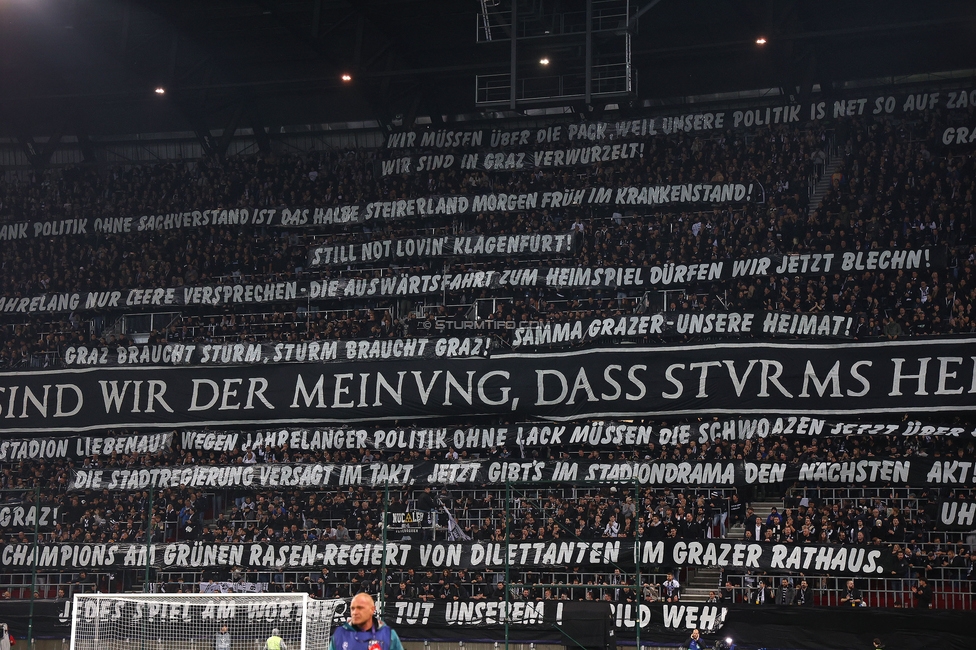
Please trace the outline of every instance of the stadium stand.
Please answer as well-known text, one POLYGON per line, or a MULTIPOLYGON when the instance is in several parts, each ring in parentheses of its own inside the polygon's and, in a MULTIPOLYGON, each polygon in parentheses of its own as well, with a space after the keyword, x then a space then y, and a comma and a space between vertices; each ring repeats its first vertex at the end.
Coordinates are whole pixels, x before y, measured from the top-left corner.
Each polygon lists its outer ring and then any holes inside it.
MULTIPOLYGON (((252 151, 152 163, 66 164, 0 174, 0 601, 65 603, 77 593, 147 591, 162 593, 299 592, 321 600, 375 594, 388 608, 471 603, 607 603, 621 630, 648 605, 664 642, 677 642, 671 606, 698 607, 717 633, 716 613, 774 607, 973 611, 976 575, 975 331, 974 149, 961 130, 974 122, 971 106, 847 114, 770 124, 675 129, 683 104, 599 116, 609 133, 625 119, 659 124, 657 133, 607 136, 591 153, 562 116, 500 116, 475 123, 474 129, 535 133, 562 126, 561 136, 539 148, 483 145, 405 147, 395 153, 482 160, 479 164, 416 172, 395 166, 393 138, 426 130, 398 128, 382 146, 252 151), (589 163, 546 165, 545 154, 585 150, 589 163), (487 164, 515 153, 532 159, 505 170, 487 164), (535 404, 518 406, 519 384, 537 390, 535 404), (279 370, 291 383, 280 396, 268 388, 279 370), (661 380, 641 378, 654 360, 661 380)), ((847 89, 851 97, 911 93, 918 87, 847 89)), ((750 112, 742 100, 709 103, 710 112, 750 112)), ((930 82, 941 93, 967 93, 959 81, 930 82)), ((773 105, 756 98, 757 115, 773 105)))

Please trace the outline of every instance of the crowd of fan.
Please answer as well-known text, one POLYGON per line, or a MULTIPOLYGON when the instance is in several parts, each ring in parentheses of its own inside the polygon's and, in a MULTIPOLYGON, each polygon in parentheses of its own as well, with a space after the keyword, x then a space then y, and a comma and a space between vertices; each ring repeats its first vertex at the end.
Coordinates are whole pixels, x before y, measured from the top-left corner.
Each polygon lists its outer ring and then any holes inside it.
MULTIPOLYGON (((905 458, 920 456, 967 459, 976 454, 974 443, 950 438, 890 437, 826 437, 810 439, 774 436, 739 442, 730 441, 606 448, 601 451, 586 447, 505 447, 482 451, 356 450, 308 451, 269 447, 223 451, 183 450, 177 445, 156 455, 140 454, 87 457, 77 465, 88 469, 137 468, 200 464, 215 465, 274 463, 411 463, 449 460, 504 459, 635 461, 736 460, 794 462, 824 461, 839 462, 870 457, 905 458)), ((625 485, 611 493, 608 488, 576 498, 557 490, 548 498, 519 500, 506 533, 499 488, 483 485, 469 491, 431 495, 427 492, 397 494, 389 507, 437 512, 444 503, 470 537, 484 540, 577 538, 634 537, 639 533, 643 539, 692 538, 720 535, 724 529, 747 518, 739 496, 699 490, 674 491, 667 488, 643 488, 638 495, 625 485)), ((301 541, 307 539, 380 539, 381 492, 360 488, 309 493, 250 490, 217 512, 213 503, 199 504, 201 491, 166 489, 152 503, 158 526, 166 540, 177 537, 218 541, 301 541), (214 522, 205 525, 204 512, 214 522)), ((803 493, 819 507, 797 502, 775 522, 768 520, 761 528, 747 527, 746 536, 761 541, 854 544, 927 543, 933 528, 935 499, 924 493, 916 501, 889 506, 884 496, 826 504, 833 496, 811 487, 803 493)), ((0 473, 0 489, 30 489, 41 483, 45 502, 63 506, 64 523, 45 538, 59 541, 118 542, 144 537, 149 493, 67 491, 73 463, 65 460, 44 460, 5 465, 0 473)), ((0 536, 4 543, 27 533, 0 536)))
MULTIPOLYGON (((439 491, 428 487, 392 492, 388 508, 392 512, 420 511, 426 519, 412 531, 387 529, 385 538, 443 539, 452 516, 463 536, 481 542, 625 539, 659 540, 722 537, 733 527, 744 527, 743 538, 767 542, 876 546, 897 558, 895 580, 909 580, 921 575, 942 577, 946 568, 957 582, 973 580, 973 563, 963 538, 934 531, 935 505, 942 500, 973 497, 964 491, 944 489, 919 490, 910 501, 891 498, 883 488, 864 489, 865 497, 842 500, 814 487, 803 491, 804 498, 788 500, 786 508, 759 520, 741 495, 732 490, 613 487, 583 488, 540 486, 519 488, 509 503, 499 486, 482 485, 468 489, 439 491)), ((66 461, 29 461, 2 467, 0 487, 22 489, 42 484, 41 502, 61 506, 63 522, 41 535, 44 542, 101 543, 145 542, 148 512, 154 513, 148 527, 153 542, 296 543, 322 541, 382 541, 383 491, 363 487, 310 491, 266 489, 208 491, 170 488, 154 492, 66 491, 72 464, 66 461)), ((847 460, 868 457, 972 457, 974 444, 946 438, 927 439, 894 437, 795 439, 771 437, 741 442, 722 441, 665 446, 652 443, 638 449, 526 448, 526 456, 539 459, 672 460, 847 460)), ((184 451, 177 447, 157 455, 89 457, 79 465, 90 468, 126 468, 189 464, 312 462, 358 463, 461 459, 479 456, 503 459, 523 451, 505 448, 483 453, 373 450, 313 452, 266 448, 225 452, 184 451)), ((609 599, 619 603, 638 596, 634 575, 583 571, 576 583, 579 568, 565 567, 542 575, 515 572, 526 587, 513 586, 512 598, 609 599)), ((204 572, 194 577, 174 573, 167 590, 195 591, 209 580, 244 580, 265 582, 278 591, 310 589, 314 595, 350 595, 360 589, 374 589, 378 574, 339 570, 325 576, 237 569, 204 572)), ((394 573, 387 576, 390 598, 497 598, 497 585, 481 576, 468 582, 459 573, 428 580, 422 574, 406 581, 394 573)), ((669 580, 644 581, 644 600, 680 598, 680 577, 669 580)), ((6 531, 0 534, 0 546, 31 543, 31 531, 6 531)), ((746 601, 759 582, 736 583, 737 600, 746 601)), ((662 577, 667 567, 646 567, 662 577)))
MULTIPOLYGON (((759 254, 947 246, 949 267, 922 271, 865 271, 807 276, 774 276, 695 284, 668 294, 669 309, 766 310, 842 313, 856 317, 858 338, 974 332, 973 156, 939 157, 925 148, 937 116, 919 123, 870 118, 846 121, 838 144, 841 161, 821 205, 808 215, 807 187, 829 147, 829 133, 819 128, 773 126, 747 135, 731 131, 708 137, 683 135, 649 141, 644 158, 577 169, 495 173, 451 171, 381 177, 374 169, 381 152, 318 152, 117 169, 103 176, 88 168, 69 168, 0 184, 0 220, 131 216, 223 207, 325 206, 453 193, 520 192, 670 183, 760 181, 766 202, 701 210, 609 211, 564 208, 375 224, 324 234, 257 228, 170 231, 122 235, 53 238, 4 243, 0 251, 0 295, 25 297, 47 292, 190 286, 214 283, 370 276, 382 271, 455 273, 499 268, 499 264, 527 267, 647 266, 671 262, 726 261, 759 254), (381 269, 308 269, 307 256, 313 246, 437 234, 501 234, 576 232, 578 250, 561 258, 410 260, 381 269)), ((747 540, 882 546, 898 559, 899 579, 947 567, 973 578, 969 547, 933 535, 931 506, 941 495, 923 493, 911 508, 880 500, 833 502, 818 496, 759 522, 745 506, 750 496, 705 490, 625 487, 517 498, 506 522, 504 497, 496 488, 482 486, 459 493, 406 492, 395 495, 390 508, 457 517, 461 534, 482 541, 626 538, 687 540, 722 535, 733 525, 744 525, 747 540)), ((150 493, 66 492, 72 464, 64 461, 29 461, 2 467, 0 488, 43 487, 42 502, 61 504, 65 522, 42 534, 45 542, 145 542, 148 527, 151 541, 285 542, 382 539, 382 493, 361 488, 318 492, 237 492, 226 502, 197 490, 168 489, 150 493)), ((392 302, 376 301, 327 304, 322 311, 296 304, 275 305, 272 311, 186 309, 171 325, 153 331, 149 342, 244 341, 398 337, 421 330, 426 319, 460 317, 464 311, 447 305, 468 304, 493 292, 468 290, 447 296, 447 304, 419 317, 399 318, 392 302)), ((521 454, 538 459, 839 461, 874 456, 973 457, 973 443, 911 438, 770 439, 596 450, 539 448, 490 450, 492 459, 521 454)), ((161 454, 87 458, 84 467, 147 467, 183 464, 416 462, 444 457, 431 451, 309 451, 269 448, 221 452, 175 450, 161 454)), ((7 315, 0 331, 0 365, 21 365, 36 355, 61 352, 70 345, 130 345, 101 313, 97 322, 73 314, 31 318, 7 315)), ((488 321, 553 321, 634 313, 641 294, 615 287, 602 290, 523 290, 480 315, 488 321)), ((517 598, 631 601, 679 598, 680 584, 673 576, 638 587, 629 575, 589 573, 573 566, 563 573, 525 574, 509 596, 517 598)), ((387 577, 391 599, 503 599, 504 588, 483 575, 405 571, 387 577)), ((380 589, 377 571, 327 572, 291 582, 270 575, 265 583, 327 597, 380 589)), ((2 531, 0 545, 29 542, 28 531, 2 531)), ((450 450, 448 458, 471 459, 479 452, 450 450)), ((244 571, 236 569, 215 578, 244 579, 244 571)), ((767 592, 756 583, 748 586, 765 602, 767 592)))
MULTIPOLYGON (((0 252, 0 294, 26 296, 47 292, 159 287, 320 277, 371 277, 383 271, 453 273, 511 266, 649 266, 668 262, 725 261, 760 254, 948 246, 948 268, 913 271, 865 271, 804 276, 772 276, 693 284, 668 295, 669 309, 751 309, 841 313, 856 317, 858 338, 972 332, 974 302, 972 213, 973 157, 938 157, 923 144, 939 115, 916 123, 873 118, 844 121, 838 144, 839 166, 820 207, 807 215, 807 186, 829 146, 829 134, 818 127, 773 127, 746 134, 730 131, 703 138, 687 134, 651 140, 643 159, 580 168, 497 173, 448 171, 432 174, 377 176, 373 167, 381 152, 319 152, 263 158, 245 157, 115 170, 103 177, 81 167, 34 175, 26 181, 0 183, 0 214, 11 220, 89 215, 132 216, 217 207, 315 206, 450 193, 546 191, 586 187, 691 182, 760 181, 766 192, 766 202, 682 212, 658 209, 611 214, 577 208, 540 209, 523 213, 478 214, 366 225, 324 235, 264 228, 170 231, 89 237, 81 247, 73 236, 6 243, 0 252), (308 252, 314 245, 452 233, 495 233, 576 232, 580 247, 569 256, 541 259, 415 259, 374 269, 307 269, 308 252)), ((185 309, 173 326, 153 332, 153 340, 203 341, 401 336, 444 314, 436 310, 418 317, 398 317, 392 301, 373 300, 328 305, 329 312, 284 303, 268 313, 244 314, 250 309, 185 309), (273 323, 286 323, 285 332, 276 333, 273 323)), ((609 289, 520 290, 482 316, 490 320, 564 321, 573 318, 634 313, 642 290, 609 289)), ((63 351, 67 346, 126 344, 102 319, 99 327, 73 313, 70 318, 16 317, 0 330, 0 363, 22 365, 33 355, 63 351)), ((466 304, 498 294, 485 290, 467 290, 446 296, 446 304, 466 304)))

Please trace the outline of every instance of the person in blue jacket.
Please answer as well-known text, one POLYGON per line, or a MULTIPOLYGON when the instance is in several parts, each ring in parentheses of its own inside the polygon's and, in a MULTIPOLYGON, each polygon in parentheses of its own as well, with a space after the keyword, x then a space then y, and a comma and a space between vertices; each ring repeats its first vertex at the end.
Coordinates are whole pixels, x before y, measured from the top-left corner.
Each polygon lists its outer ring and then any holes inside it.
POLYGON ((332 638, 329 650, 403 650, 402 644, 396 632, 376 616, 375 604, 373 598, 365 593, 360 593, 353 598, 350 605, 350 616, 347 622, 337 628, 332 638))
POLYGON ((704 640, 700 638, 700 633, 698 629, 694 629, 689 639, 684 642, 680 647, 687 650, 705 650, 706 646, 704 640))

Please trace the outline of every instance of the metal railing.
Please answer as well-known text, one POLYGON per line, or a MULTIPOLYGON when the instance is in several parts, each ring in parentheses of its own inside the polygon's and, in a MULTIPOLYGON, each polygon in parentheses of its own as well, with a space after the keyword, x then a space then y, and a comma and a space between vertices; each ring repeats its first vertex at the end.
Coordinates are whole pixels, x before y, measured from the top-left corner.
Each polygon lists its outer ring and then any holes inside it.
MULTIPOLYGON (((570 74, 533 77, 521 77, 516 79, 516 100, 520 102, 544 101, 552 99, 576 99, 584 97, 586 92, 586 75, 580 72, 570 74)), ((632 90, 634 72, 626 62, 592 65, 591 88, 591 96, 624 96, 632 90)), ((475 101, 477 105, 501 105, 511 101, 511 78, 508 73, 476 75, 476 92, 475 101)))
POLYGON ((810 175, 807 180, 807 200, 812 199, 814 195, 818 185, 827 169, 831 164, 837 153, 835 133, 831 132, 823 148, 816 153, 823 153, 823 158, 814 160, 814 167, 810 175))
MULTIPOLYGON (((516 21, 516 38, 521 39, 546 38, 575 35, 581 36, 586 33, 586 11, 559 11, 542 17, 536 12, 531 12, 527 15, 519 15, 516 21)), ((498 0, 482 0, 482 11, 477 14, 476 30, 478 43, 510 40, 512 22, 512 12, 510 8, 500 8, 498 0)), ((637 7, 626 0, 592 0, 591 32, 618 32, 627 26, 628 16, 636 13, 637 7)))
MULTIPOLYGON (((759 580, 763 580, 768 591, 765 597, 765 603, 770 604, 770 598, 774 602, 782 579, 786 578, 794 590, 805 580, 808 584, 806 605, 839 607, 852 605, 840 601, 847 593, 847 582, 852 579, 866 607, 902 607, 909 608, 923 606, 913 588, 917 589, 919 585, 917 574, 899 578, 865 578, 853 576, 800 576, 796 574, 764 574, 760 576, 749 574, 726 575, 723 580, 732 584, 733 603, 755 603, 759 580)), ((951 569, 944 568, 924 571, 932 593, 932 609, 974 609, 973 581, 966 579, 966 569, 951 569)), ((724 581, 716 590, 726 585, 724 581)))

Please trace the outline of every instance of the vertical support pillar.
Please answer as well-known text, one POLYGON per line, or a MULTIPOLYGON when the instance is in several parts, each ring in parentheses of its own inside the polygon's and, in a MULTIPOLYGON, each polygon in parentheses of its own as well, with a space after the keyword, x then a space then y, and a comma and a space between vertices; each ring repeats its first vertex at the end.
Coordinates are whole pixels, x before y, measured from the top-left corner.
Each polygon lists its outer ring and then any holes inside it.
MULTIPOLYGON (((517 56, 517 8, 518 0, 512 0, 511 21, 510 67, 510 110, 516 110, 516 104, 517 56)), ((506 647, 507 645, 507 635, 506 637, 506 647)))
POLYGON ((382 617, 386 606, 387 578, 388 567, 387 560, 387 548, 388 534, 387 529, 390 522, 388 509, 390 501, 389 496, 389 481, 387 481, 384 490, 384 495, 382 513, 383 520, 382 535, 382 546, 383 550, 381 570, 381 586, 380 599, 382 603, 379 615, 382 617))
POLYGON ((636 650, 642 650, 641 643, 641 619, 643 600, 643 591, 641 567, 642 559, 641 528, 639 523, 641 516, 642 501, 639 481, 635 473, 635 494, 634 498, 636 505, 635 518, 637 522, 635 529, 635 551, 636 555, 635 560, 635 584, 637 591, 637 601, 635 626, 636 636, 636 650))
POLYGON ((151 560, 153 517, 153 506, 154 502, 155 486, 151 486, 149 492, 149 498, 147 512, 146 537, 145 541, 146 561, 144 575, 143 593, 149 593, 149 584, 151 560))
POLYGON ((586 26, 585 49, 585 94, 584 101, 587 106, 591 104, 592 88, 592 68, 593 64, 592 57, 592 42, 593 0, 586 0, 586 26))
POLYGON ((505 592, 505 611, 506 611, 504 632, 505 640, 505 650, 509 650, 511 609, 510 602, 510 572, 509 549, 511 542, 510 536, 511 506, 512 502, 511 493, 511 482, 507 477, 505 483, 506 492, 505 507, 504 511, 505 519, 505 545, 504 549, 505 557, 505 580, 504 584, 505 592))
POLYGON ((27 649, 32 650, 33 646, 33 635, 35 594, 37 587, 37 577, 39 554, 39 523, 41 514, 40 493, 40 482, 38 481, 35 486, 34 501, 35 518, 33 552, 31 589, 29 611, 27 641, 27 649))
POLYGON ((626 4, 625 8, 626 14, 625 47, 625 71, 627 76, 626 83, 626 91, 629 93, 633 92, 632 51, 632 36, 638 26, 637 19, 644 13, 657 4, 660 0, 652 0, 645 8, 641 9, 635 14, 633 22, 631 21, 630 8, 630 0, 626 0, 626 4))

